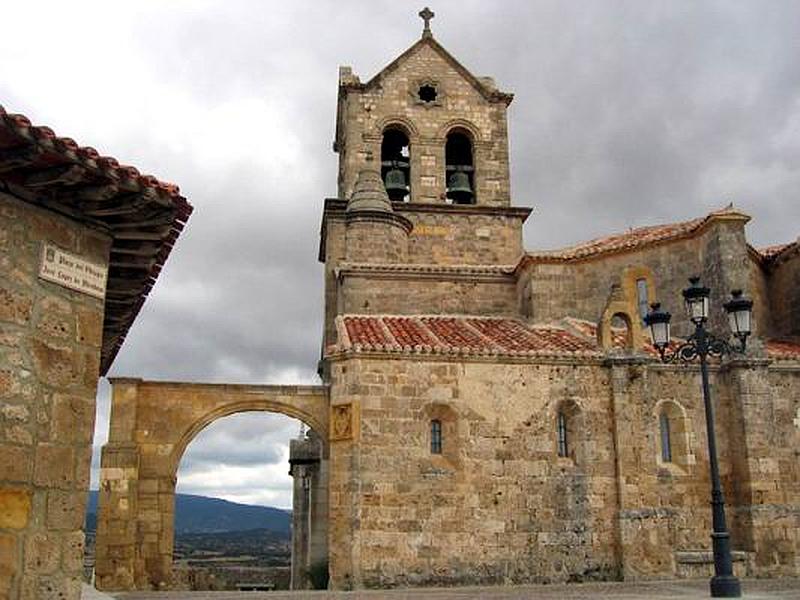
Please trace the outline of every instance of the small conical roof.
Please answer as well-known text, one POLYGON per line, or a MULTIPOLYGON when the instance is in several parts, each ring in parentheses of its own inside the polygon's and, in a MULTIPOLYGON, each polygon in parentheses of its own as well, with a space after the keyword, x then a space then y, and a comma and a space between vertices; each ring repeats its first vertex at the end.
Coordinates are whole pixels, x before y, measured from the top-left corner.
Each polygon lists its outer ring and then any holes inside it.
POLYGON ((367 168, 360 171, 354 186, 353 192, 349 200, 345 211, 349 213, 360 211, 381 212, 385 212, 389 213, 393 212, 392 206, 382 180, 380 172, 374 169, 367 168))

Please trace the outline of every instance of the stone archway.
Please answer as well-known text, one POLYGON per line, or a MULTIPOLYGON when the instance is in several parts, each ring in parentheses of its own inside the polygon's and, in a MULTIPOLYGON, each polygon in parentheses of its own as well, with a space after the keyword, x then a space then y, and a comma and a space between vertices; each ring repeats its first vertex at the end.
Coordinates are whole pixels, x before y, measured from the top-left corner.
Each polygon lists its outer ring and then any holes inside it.
POLYGON ((111 379, 113 388, 109 439, 102 452, 96 545, 96 585, 98 589, 113 590, 147 589, 167 586, 171 579, 174 536, 174 498, 177 469, 184 451, 193 438, 210 423, 228 415, 250 411, 278 412, 302 420, 315 431, 323 442, 323 458, 327 458, 328 420, 329 405, 327 388, 323 386, 294 386, 203 384, 143 381, 138 379, 111 379))

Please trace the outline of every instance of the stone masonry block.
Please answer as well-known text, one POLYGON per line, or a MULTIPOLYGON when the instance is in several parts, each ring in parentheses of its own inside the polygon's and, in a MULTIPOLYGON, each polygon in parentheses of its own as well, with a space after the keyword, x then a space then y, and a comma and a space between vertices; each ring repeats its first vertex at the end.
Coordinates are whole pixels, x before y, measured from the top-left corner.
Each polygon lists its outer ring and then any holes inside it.
POLYGON ((32 460, 31 454, 29 449, 24 447, 14 445, 0 444, 0 481, 15 482, 26 482, 30 481, 32 460))
POLYGON ((29 534, 25 542, 24 555, 24 566, 26 574, 36 573, 41 574, 47 574, 55 572, 59 568, 61 557, 61 539, 58 534, 50 532, 36 532, 38 533, 29 534))
POLYGON ((59 443, 66 444, 73 442, 90 444, 93 436, 95 409, 93 398, 57 393, 52 396, 52 410, 50 439, 59 443))
POLYGON ((48 492, 47 503, 47 512, 46 521, 48 529, 53 530, 80 530, 83 524, 86 495, 84 492, 76 492, 57 490, 52 490, 48 492))
POLYGON ((29 519, 31 508, 31 493, 26 490, 10 488, 0 488, 0 528, 11 529, 21 529, 27 526, 29 519))
POLYGON ((4 321, 22 325, 27 324, 31 317, 33 302, 32 297, 28 293, 15 290, 4 287, 0 287, 0 321, 4 321))
POLYGON ((73 481, 75 454, 74 447, 51 444, 41 444, 36 448, 34 470, 34 483, 41 486, 68 489, 73 487, 73 481))
POLYGON ((10 533, 0 533, 0 598, 4 598, 9 597, 12 580, 19 570, 18 561, 19 561, 18 550, 18 544, 16 536, 10 533))

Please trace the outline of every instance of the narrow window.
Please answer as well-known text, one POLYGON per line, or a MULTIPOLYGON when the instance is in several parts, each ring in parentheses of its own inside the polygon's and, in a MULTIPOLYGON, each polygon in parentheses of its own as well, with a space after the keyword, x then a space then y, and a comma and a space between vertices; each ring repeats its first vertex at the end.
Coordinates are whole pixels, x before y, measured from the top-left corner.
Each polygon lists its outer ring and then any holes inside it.
POLYGON ((661 455, 662 462, 669 463, 667 462, 672 462, 672 453, 670 429, 670 424, 668 415, 662 412, 660 415, 660 421, 661 455))
POLYGON ((409 140, 407 135, 399 129, 387 129, 384 133, 381 148, 381 173, 389 199, 397 202, 410 201, 410 159, 409 140))
POLYGON ((568 443, 567 420, 566 416, 563 412, 559 412, 557 416, 557 432, 558 454, 559 457, 568 457, 568 443))
POLYGON ((431 440, 431 454, 442 454, 442 426, 441 421, 435 419, 430 422, 431 440))
POLYGON ((471 139, 465 134, 457 131, 449 134, 446 139, 445 158, 446 197, 452 204, 475 204, 473 152, 471 139))
POLYGON ((648 288, 647 279, 641 278, 636 280, 637 292, 637 296, 638 308, 640 317, 643 321, 648 312, 649 307, 648 298, 648 288))

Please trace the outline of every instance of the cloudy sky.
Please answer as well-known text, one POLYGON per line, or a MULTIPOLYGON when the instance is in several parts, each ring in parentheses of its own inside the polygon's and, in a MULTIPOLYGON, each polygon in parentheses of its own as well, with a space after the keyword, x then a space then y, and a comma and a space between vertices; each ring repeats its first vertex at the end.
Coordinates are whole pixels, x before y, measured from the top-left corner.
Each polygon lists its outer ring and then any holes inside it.
MULTIPOLYGON (((336 193, 336 155, 332 152, 338 65, 349 64, 366 80, 419 38, 421 3, 398 1, 139 0, 135 2, 29 0, 3 6, 0 42, 0 104, 103 152, 180 186, 196 210, 110 373, 154 379, 266 383, 314 382, 321 330, 322 273, 316 257, 322 200, 336 193)), ((794 1, 502 1, 432 1, 434 36, 476 75, 493 75, 502 89, 517 94, 509 112, 513 204, 536 207, 525 229, 526 248, 553 248, 635 226, 695 217, 731 202, 753 215, 749 236, 756 246, 796 239, 800 211, 800 3, 794 1)), ((205 429, 190 446, 180 466, 179 490, 247 502, 290 506, 287 440, 298 433, 299 422, 283 417, 253 413, 229 417, 205 429)), ((108 384, 100 382, 96 447, 105 442, 108 416, 108 384)))

